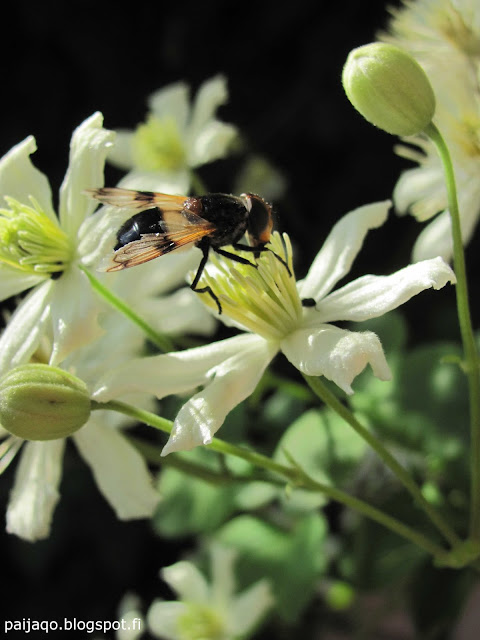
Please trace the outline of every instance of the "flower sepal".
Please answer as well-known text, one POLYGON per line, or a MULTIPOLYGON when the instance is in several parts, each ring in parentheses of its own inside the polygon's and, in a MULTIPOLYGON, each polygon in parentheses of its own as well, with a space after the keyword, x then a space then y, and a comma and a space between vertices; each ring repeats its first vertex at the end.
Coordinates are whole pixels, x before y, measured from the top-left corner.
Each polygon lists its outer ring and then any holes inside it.
POLYGON ((72 435, 86 423, 90 416, 91 407, 89 394, 83 381, 63 370, 46 364, 34 363, 19 366, 7 372, 0 380, 0 424, 12 434, 27 440, 40 441, 54 440, 72 435))

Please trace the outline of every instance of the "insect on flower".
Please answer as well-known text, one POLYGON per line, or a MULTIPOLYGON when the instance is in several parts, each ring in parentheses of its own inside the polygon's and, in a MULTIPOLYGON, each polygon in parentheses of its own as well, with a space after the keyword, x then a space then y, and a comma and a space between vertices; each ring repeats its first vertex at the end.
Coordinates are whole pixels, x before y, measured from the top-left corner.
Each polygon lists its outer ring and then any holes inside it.
POLYGON ((215 193, 192 197, 118 188, 87 189, 86 194, 105 204, 139 211, 121 226, 117 233, 117 241, 112 254, 102 269, 108 272, 116 271, 135 266, 174 251, 195 246, 203 252, 202 258, 190 288, 197 293, 208 293, 216 303, 220 315, 223 311, 220 302, 210 286, 198 287, 211 248, 220 255, 240 263, 257 267, 251 260, 221 248, 230 245, 237 251, 251 252, 256 259, 263 251, 271 251, 290 273, 289 267, 282 258, 266 246, 270 239, 273 226, 272 207, 258 195, 248 193, 237 196, 220 193, 215 193), (249 245, 242 244, 238 241, 247 233, 249 245))

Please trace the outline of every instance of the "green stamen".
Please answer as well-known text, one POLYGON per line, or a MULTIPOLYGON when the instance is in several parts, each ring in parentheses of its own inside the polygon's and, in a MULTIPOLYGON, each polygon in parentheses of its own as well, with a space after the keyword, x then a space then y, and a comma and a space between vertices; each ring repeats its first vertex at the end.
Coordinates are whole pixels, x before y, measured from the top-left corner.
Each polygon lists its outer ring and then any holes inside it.
POLYGON ((182 640, 221 640, 225 638, 224 627, 221 620, 214 610, 206 606, 194 603, 189 603, 185 612, 178 619, 177 623, 179 638, 182 640))
POLYGON ((13 268, 29 274, 44 275, 50 275, 57 272, 62 272, 71 261, 74 254, 74 249, 68 237, 60 227, 41 208, 39 204, 34 198, 30 197, 31 206, 19 202, 13 198, 6 196, 5 199, 9 207, 0 209, 0 262, 13 268))
POLYGON ((170 117, 160 119, 150 115, 146 122, 138 126, 133 138, 133 153, 135 165, 141 169, 150 170, 177 170, 184 166, 186 161, 184 146, 176 121, 170 117))

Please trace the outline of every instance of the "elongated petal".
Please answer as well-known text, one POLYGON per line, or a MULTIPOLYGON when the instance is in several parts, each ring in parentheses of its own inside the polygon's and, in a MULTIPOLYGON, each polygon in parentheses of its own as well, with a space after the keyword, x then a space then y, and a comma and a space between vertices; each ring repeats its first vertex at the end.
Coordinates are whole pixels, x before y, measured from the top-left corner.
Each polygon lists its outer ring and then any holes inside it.
POLYGON ((216 110, 228 100, 228 91, 226 78, 222 75, 218 75, 203 83, 198 90, 193 104, 188 134, 188 143, 193 144, 204 128, 210 121, 214 119, 216 110))
POLYGON ((195 167, 220 159, 226 156, 233 142, 238 134, 237 128, 232 125, 218 121, 212 121, 205 126, 202 131, 197 134, 193 143, 188 147, 189 155, 189 162, 190 166, 195 167))
POLYGON ((252 393, 256 387, 265 369, 277 350, 276 346, 255 335, 238 336, 238 344, 243 337, 243 345, 233 356, 226 358, 217 366, 210 370, 211 381, 201 392, 193 396, 181 409, 175 421, 172 432, 168 441, 162 452, 163 456, 173 451, 190 450, 196 446, 209 444, 217 430, 221 427, 227 414, 236 406, 252 393))
POLYGON ((184 615, 188 609, 188 605, 182 602, 174 601, 166 602, 159 600, 155 600, 149 608, 147 616, 147 620, 149 628, 153 635, 164 640, 181 640, 180 632, 178 628, 178 619, 184 615))
POLYGON ((235 597, 230 611, 229 622, 229 630, 233 638, 234 637, 246 635, 256 627, 274 603, 274 599, 270 585, 267 580, 261 580, 250 587, 235 597))
POLYGON ((148 100, 148 105, 151 112, 154 116, 160 120, 169 119, 175 119, 181 132, 184 131, 187 124, 188 115, 190 111, 189 98, 189 89, 186 83, 182 82, 177 82, 160 89, 153 93, 148 100))
POLYGON ((162 578, 175 592, 181 600, 189 602, 202 603, 209 603, 210 597, 210 590, 205 578, 195 565, 186 561, 181 561, 164 568, 159 572, 162 578))
POLYGON ((134 132, 130 130, 121 129, 115 131, 116 135, 113 145, 109 149, 107 159, 108 162, 123 170, 129 170, 133 168, 134 164, 132 149, 132 141, 134 136, 134 132))
POLYGON ((343 330, 331 325, 322 325, 315 328, 305 328, 295 331, 282 341, 281 349, 290 362, 303 373, 310 376, 323 376, 332 381, 348 394, 353 394, 351 384, 355 377, 370 363, 374 375, 382 380, 390 380, 391 374, 380 341, 376 335, 370 331, 364 332, 352 332, 343 330))
POLYGON ((26 274, 14 269, 0 265, 0 302, 10 297, 18 294, 44 281, 47 277, 40 275, 26 274))
POLYGON ((369 230, 380 226, 386 221, 388 210, 391 205, 391 201, 384 201, 362 206, 347 214, 336 223, 326 240, 322 248, 316 257, 306 277, 299 285, 299 293, 302 298, 313 298, 319 302, 335 285, 339 280, 349 272, 352 264, 363 244, 365 237, 369 230))
POLYGON ((60 190, 60 196, 59 213, 61 226, 71 239, 76 238, 79 227, 87 216, 92 214, 98 204, 92 199, 83 194, 84 189, 102 187, 104 183, 104 168, 106 156, 113 142, 115 136, 114 132, 102 128, 103 116, 99 113, 95 113, 81 124, 73 133, 70 147, 69 166, 60 190))
POLYGON ((119 187, 141 190, 149 190, 172 194, 184 195, 190 192, 191 175, 189 170, 185 168, 180 168, 174 171, 161 170, 149 171, 151 170, 134 169, 127 174, 118 184, 119 187))
POLYGON ((103 330, 97 322, 98 314, 101 309, 99 301, 92 290, 86 275, 77 268, 71 267, 55 283, 51 304, 51 310, 54 335, 54 341, 50 360, 50 364, 55 365, 62 361, 71 351, 91 342, 103 334, 103 330))
POLYGON ((215 542, 210 546, 211 566, 211 595, 212 599, 220 609, 230 610, 235 589, 235 580, 234 565, 236 560, 237 554, 234 549, 226 547, 215 542))
POLYGON ((92 396, 96 401, 105 402, 111 399, 120 397, 127 393, 138 392, 151 393, 161 398, 171 394, 187 392, 207 382, 209 373, 215 366, 244 349, 251 343, 252 336, 243 335, 188 350, 155 356, 135 359, 105 374, 95 385, 92 396))
MULTIPOLYGON (((447 284, 456 282, 455 274, 442 258, 436 258, 412 264, 389 276, 380 276, 366 275, 348 284, 329 295, 318 304, 318 312, 317 322, 322 323, 341 320, 362 321, 380 316, 400 306, 419 293, 429 288, 439 289, 447 284)), ((315 312, 311 316, 315 320, 315 312)))
POLYGON ((53 280, 47 280, 28 294, 16 309, 0 339, 0 375, 12 368, 28 361, 37 348, 49 318, 51 296, 53 287, 53 280))
POLYGON ((93 416, 88 423, 73 436, 75 442, 81 454, 91 469, 98 487, 115 511, 117 517, 124 520, 151 517, 160 499, 158 492, 154 489, 151 476, 143 458, 133 446, 126 439, 119 430, 105 426, 102 422, 101 416, 93 416))
POLYGON ((7 195, 25 204, 29 204, 29 196, 33 196, 44 212, 53 220, 57 220, 52 204, 52 196, 49 183, 45 175, 33 166, 29 156, 37 150, 35 139, 30 136, 12 148, 0 161, 0 196, 7 195))
POLYGON ((47 442, 29 442, 25 444, 21 455, 21 459, 16 471, 15 482, 11 494, 6 516, 8 532, 30 541, 34 541, 48 537, 54 510, 59 498, 58 489, 61 477, 62 463, 65 440, 61 439, 47 442))

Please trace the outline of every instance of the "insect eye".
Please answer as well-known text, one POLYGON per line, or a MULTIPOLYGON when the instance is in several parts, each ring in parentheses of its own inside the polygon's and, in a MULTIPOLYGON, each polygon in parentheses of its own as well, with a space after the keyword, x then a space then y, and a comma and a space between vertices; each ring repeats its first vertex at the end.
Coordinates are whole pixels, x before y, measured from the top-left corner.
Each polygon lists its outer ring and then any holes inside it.
POLYGON ((249 214, 248 227, 247 231, 251 244, 255 246, 269 242, 273 224, 271 206, 258 196, 248 194, 245 200, 249 201, 249 214))

